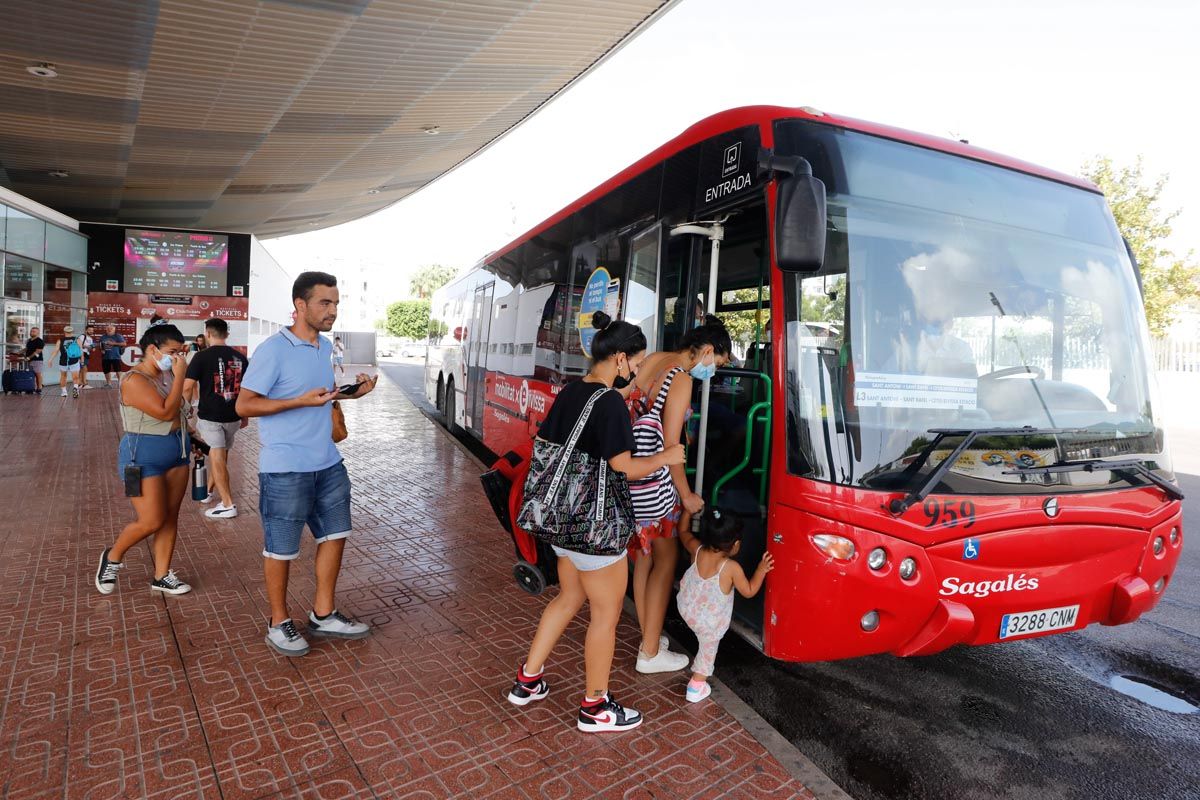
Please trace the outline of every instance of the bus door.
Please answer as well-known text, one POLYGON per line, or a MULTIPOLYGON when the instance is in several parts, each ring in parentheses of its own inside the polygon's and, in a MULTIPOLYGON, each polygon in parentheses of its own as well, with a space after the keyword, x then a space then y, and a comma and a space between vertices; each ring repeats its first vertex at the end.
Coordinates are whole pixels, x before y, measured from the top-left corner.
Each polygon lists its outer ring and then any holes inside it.
MULTIPOLYGON (((738 517, 743 525, 742 545, 737 558, 747 573, 751 575, 766 548, 766 525, 770 478, 769 472, 772 417, 772 367, 770 267, 766 211, 760 203, 740 210, 724 222, 724 238, 720 244, 715 295, 709 303, 711 241, 689 236, 704 247, 692 261, 692 324, 701 324, 710 308, 725 324, 732 338, 733 360, 710 381, 705 436, 700 436, 701 385, 696 382, 690 438, 693 451, 697 451, 703 438, 703 497, 706 503, 738 517)), ((761 644, 764 592, 753 598, 735 598, 734 627, 753 643, 761 644)), ((698 452, 689 453, 690 470, 696 470, 701 461, 698 452)))
POLYGON ((466 364, 466 417, 467 427, 479 437, 483 437, 483 416, 485 402, 487 355, 492 315, 492 303, 495 281, 477 287, 474 292, 471 321, 468 328, 469 337, 466 350, 467 359, 466 364))

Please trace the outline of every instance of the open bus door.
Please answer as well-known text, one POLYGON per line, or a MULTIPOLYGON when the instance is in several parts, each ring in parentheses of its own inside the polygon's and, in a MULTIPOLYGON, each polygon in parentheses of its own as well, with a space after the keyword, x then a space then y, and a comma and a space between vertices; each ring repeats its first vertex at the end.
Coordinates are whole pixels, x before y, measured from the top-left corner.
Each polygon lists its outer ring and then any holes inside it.
MULTIPOLYGON (((770 313, 770 276, 765 213, 761 205, 753 205, 719 221, 673 227, 672 238, 686 237, 701 246, 691 248, 687 293, 697 299, 686 324, 697 324, 700 313, 719 315, 731 330, 735 351, 744 355, 741 366, 720 369, 711 380, 696 385, 688 471, 695 491, 708 503, 740 518, 743 528, 742 545, 736 560, 751 575, 766 548, 772 409, 771 347, 768 322, 770 313)), ((732 629, 761 649, 765 590, 752 599, 736 595, 732 629)))
POLYGON ((492 316, 492 303, 495 281, 478 286, 474 292, 471 321, 468 330, 469 335, 466 351, 466 417, 467 427, 478 437, 483 438, 483 413, 485 406, 487 354, 492 316))

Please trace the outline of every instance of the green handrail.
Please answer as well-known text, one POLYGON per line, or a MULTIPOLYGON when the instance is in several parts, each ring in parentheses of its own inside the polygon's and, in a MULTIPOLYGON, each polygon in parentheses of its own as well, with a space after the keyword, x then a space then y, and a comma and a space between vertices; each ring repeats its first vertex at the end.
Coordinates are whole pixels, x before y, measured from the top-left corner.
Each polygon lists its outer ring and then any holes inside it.
POLYGON ((765 506, 769 457, 769 433, 771 426, 771 402, 763 401, 752 406, 747 415, 747 435, 745 439, 744 454, 742 460, 718 480, 714 485, 711 497, 711 504, 717 506, 719 493, 722 487, 748 466, 752 458, 754 441, 754 426, 757 418, 761 418, 765 424, 764 428, 765 438, 761 465, 751 469, 751 474, 760 478, 759 495, 759 507, 765 506))

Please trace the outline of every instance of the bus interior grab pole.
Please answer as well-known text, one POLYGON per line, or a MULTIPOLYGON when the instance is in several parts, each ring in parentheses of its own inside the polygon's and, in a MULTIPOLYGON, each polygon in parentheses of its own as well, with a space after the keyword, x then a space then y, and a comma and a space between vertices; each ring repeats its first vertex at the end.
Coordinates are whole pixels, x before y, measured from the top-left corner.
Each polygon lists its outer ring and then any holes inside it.
MULTIPOLYGON (((706 316, 715 313, 720 244, 724 235, 723 218, 707 224, 697 223, 689 223, 676 226, 671 230, 671 235, 695 235, 704 236, 711 241, 711 252, 708 288, 706 299, 706 316)), ((696 464, 695 493, 703 498, 704 486, 706 447, 711 383, 711 378, 702 382, 697 459, 696 464)), ((693 519, 693 529, 699 523, 699 517, 693 519)))

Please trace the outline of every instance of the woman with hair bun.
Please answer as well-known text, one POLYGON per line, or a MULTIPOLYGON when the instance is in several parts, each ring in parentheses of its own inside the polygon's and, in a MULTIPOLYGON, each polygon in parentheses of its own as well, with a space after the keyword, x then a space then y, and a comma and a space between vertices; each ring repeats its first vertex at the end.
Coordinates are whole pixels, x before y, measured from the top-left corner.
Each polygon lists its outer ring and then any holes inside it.
MULTIPOLYGON (((641 714, 618 703, 609 691, 609 678, 615 645, 616 631, 629 575, 624 552, 614 556, 581 554, 556 547, 560 591, 544 610, 525 662, 520 667, 508 699, 520 707, 548 696, 549 687, 543 675, 546 662, 563 631, 587 601, 591 612, 585 644, 586 687, 577 718, 577 729, 587 732, 632 730, 643 722, 641 714)), ((576 447, 594 458, 606 460, 612 469, 625 474, 630 481, 644 478, 663 468, 684 463, 684 450, 678 444, 646 457, 633 457, 634 437, 628 410, 618 389, 630 385, 645 355, 647 340, 639 327, 623 321, 613 321, 604 311, 593 314, 593 327, 599 329, 591 344, 592 365, 585 377, 562 388, 540 429, 539 437, 552 443, 565 444, 589 400, 597 393, 604 393, 595 403, 576 447)))
POLYGON ((151 536, 154 567, 151 590, 174 595, 187 593, 192 588, 177 577, 170 567, 177 533, 179 509, 189 482, 189 447, 182 393, 187 364, 184 355, 187 349, 183 335, 176 326, 160 321, 149 326, 138 343, 143 353, 141 362, 122 376, 119 387, 120 410, 125 432, 118 450, 118 474, 124 482, 137 518, 125 527, 113 545, 101 553, 94 586, 105 596, 115 591, 118 572, 123 568, 125 555, 133 546, 151 536))
MULTIPOLYGON (((630 555, 634 560, 634 599, 642 635, 635 669, 645 674, 681 670, 689 663, 686 655, 669 651, 662 630, 672 590, 678 553, 676 528, 702 510, 705 501, 691 490, 683 464, 663 468, 641 480, 631 480, 630 487, 639 528, 630 543, 630 555)), ((662 451, 666 442, 681 442, 690 413, 694 380, 707 380, 730 361, 732 342, 723 321, 709 314, 703 323, 684 334, 676 351, 656 353, 644 359, 629 402, 634 417, 635 456, 646 457, 662 451)))

